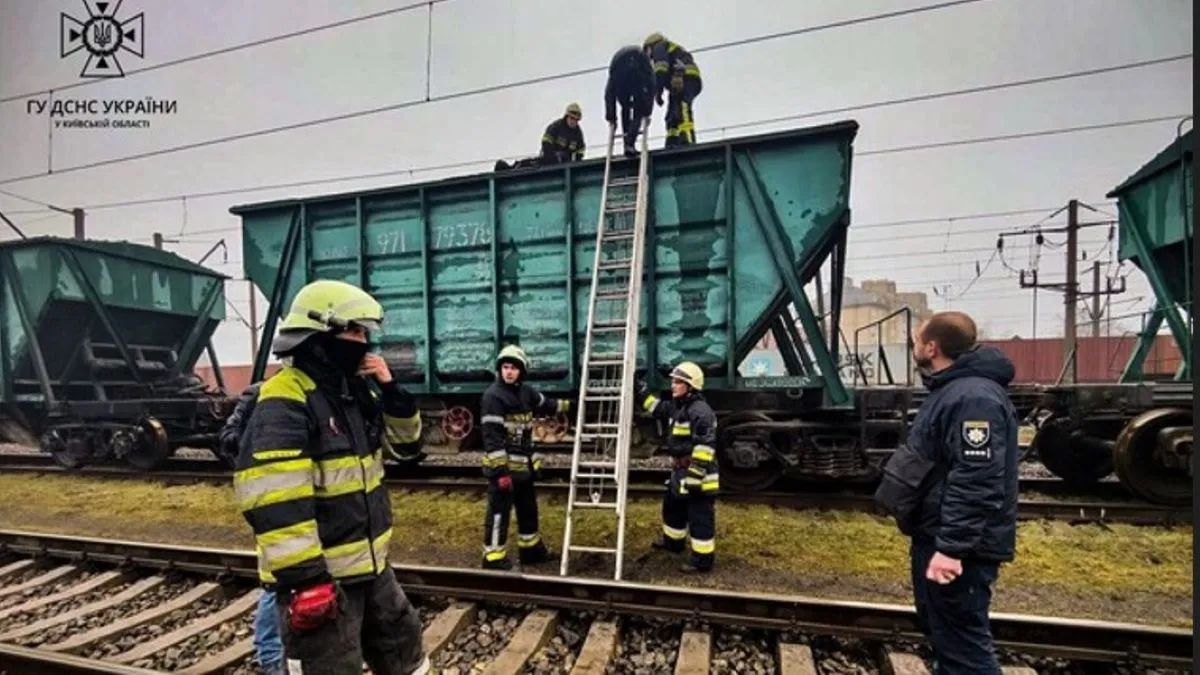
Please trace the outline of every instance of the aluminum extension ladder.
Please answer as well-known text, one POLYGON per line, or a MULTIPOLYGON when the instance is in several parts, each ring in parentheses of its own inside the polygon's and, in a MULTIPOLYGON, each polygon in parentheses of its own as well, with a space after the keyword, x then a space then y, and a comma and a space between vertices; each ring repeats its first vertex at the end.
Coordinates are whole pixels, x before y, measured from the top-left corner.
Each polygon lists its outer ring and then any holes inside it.
POLYGON ((567 576, 572 554, 593 553, 614 555, 614 580, 622 577, 629 463, 634 414, 634 389, 648 196, 648 117, 641 121, 641 147, 637 158, 614 163, 615 130, 610 131, 605 168, 583 357, 560 572, 567 576), (616 548, 572 544, 575 523, 585 510, 609 515, 616 526, 616 548))

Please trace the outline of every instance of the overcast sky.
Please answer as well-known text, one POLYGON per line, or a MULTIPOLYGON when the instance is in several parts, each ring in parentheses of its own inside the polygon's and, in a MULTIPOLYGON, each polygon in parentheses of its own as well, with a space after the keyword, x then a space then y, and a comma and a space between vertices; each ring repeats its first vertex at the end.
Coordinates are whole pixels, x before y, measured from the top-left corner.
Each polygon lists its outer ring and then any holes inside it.
MULTIPOLYGON (((543 128, 570 100, 582 103, 588 141, 603 140, 603 74, 584 74, 81 170, 72 167, 415 100, 501 84, 606 65, 613 51, 658 29, 690 49, 924 5, 935 0, 841 0, 705 2, 447 0, 408 11, 54 93, 56 99, 161 99, 177 101, 177 114, 151 117, 151 129, 56 129, 50 138, 47 116, 27 113, 27 94, 78 83, 86 54, 59 55, 59 13, 85 17, 82 0, 0 0, 0 99, 0 139, 0 190, 68 208, 483 160, 462 168, 88 211, 88 235, 148 242, 156 230, 177 241, 167 247, 195 260, 222 237, 228 244, 228 263, 216 253, 216 268, 241 277, 239 221, 227 211, 234 204, 403 183, 487 169, 496 158, 534 154, 543 128)), ((725 126, 885 100, 1192 54, 1193 7, 1188 0, 987 0, 959 6, 699 53, 705 88, 695 105, 699 141, 854 118, 860 123, 852 189, 850 275, 856 279, 890 276, 905 290, 930 292, 932 305, 972 311, 992 335, 1031 334, 1031 297, 997 259, 968 287, 1000 231, 1034 224, 1073 197, 1115 214, 1102 196, 1175 138, 1176 121, 1005 141, 873 155, 870 150, 1192 114, 1193 59, 1067 80, 726 130, 725 126), (1045 209, 1019 216, 948 221, 947 216, 1045 209), (935 222, 871 227, 877 223, 926 218, 935 222)), ((118 20, 144 13, 144 59, 122 51, 118 58, 125 71, 411 4, 411 0, 204 2, 123 0, 118 20)), ((71 218, 1 193, 0 207, 29 233, 71 236, 71 218)), ((226 364, 250 359, 246 326, 231 321, 218 330, 217 346, 226 364)), ((1062 297, 1043 292, 1039 300, 1038 335, 1061 334, 1062 297)), ((1125 295, 1112 299, 1119 315, 1149 308, 1152 294, 1136 272, 1125 295)), ((1062 249, 1044 248, 1040 264, 1042 279, 1062 279, 1062 249)), ((1109 263, 1102 226, 1083 233, 1081 249, 1109 263)), ((1030 250, 1015 241, 1006 258, 1015 268, 1030 265, 1030 250)), ((246 313, 247 285, 241 281, 226 288, 233 306, 246 313)), ((656 111, 653 133, 662 134, 661 109, 656 111)))

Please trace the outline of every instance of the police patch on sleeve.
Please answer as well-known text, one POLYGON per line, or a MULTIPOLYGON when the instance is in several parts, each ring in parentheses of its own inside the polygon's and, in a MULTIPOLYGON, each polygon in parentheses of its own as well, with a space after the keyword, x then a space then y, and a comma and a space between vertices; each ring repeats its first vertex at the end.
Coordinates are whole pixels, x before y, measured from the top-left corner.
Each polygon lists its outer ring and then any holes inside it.
POLYGON ((964 460, 985 461, 991 460, 991 448, 989 442, 991 437, 989 421, 983 420, 978 421, 963 421, 962 435, 965 445, 962 451, 964 460))

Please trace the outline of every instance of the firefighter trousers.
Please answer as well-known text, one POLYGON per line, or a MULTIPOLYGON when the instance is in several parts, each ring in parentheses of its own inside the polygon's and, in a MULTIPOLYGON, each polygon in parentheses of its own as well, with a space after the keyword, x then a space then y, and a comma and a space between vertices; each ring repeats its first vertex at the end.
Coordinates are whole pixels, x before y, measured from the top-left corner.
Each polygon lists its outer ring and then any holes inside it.
POLYGON ((499 490, 494 480, 489 482, 483 537, 485 562, 496 562, 507 558, 507 540, 511 511, 515 508, 517 520, 518 546, 522 551, 545 548, 540 539, 538 506, 534 481, 530 471, 512 472, 512 491, 499 490))
POLYGON ((362 582, 338 586, 338 613, 336 618, 311 631, 298 632, 291 629, 288 618, 288 602, 284 593, 279 596, 278 608, 280 628, 282 632, 287 672, 308 675, 361 675, 364 661, 376 675, 422 675, 430 669, 422 643, 422 624, 416 611, 403 592, 392 571, 389 567, 383 573, 362 582))
POLYGON ((683 490, 682 483, 687 474, 687 469, 675 469, 672 473, 662 505, 663 535, 662 541, 665 549, 682 553, 686 542, 690 539, 691 564, 699 570, 711 570, 715 561, 715 495, 691 494, 683 490))
POLYGON ((626 99, 620 99, 620 105, 621 129, 623 134, 625 154, 631 156, 637 153, 637 140, 640 132, 643 119, 651 115, 653 108, 653 98, 649 96, 643 99, 631 96, 626 99))
POLYGON ((684 84, 681 91, 671 91, 669 96, 665 120, 667 130, 666 147, 682 146, 695 144, 694 100, 700 93, 702 89, 702 83, 699 77, 685 76, 683 80, 684 84))

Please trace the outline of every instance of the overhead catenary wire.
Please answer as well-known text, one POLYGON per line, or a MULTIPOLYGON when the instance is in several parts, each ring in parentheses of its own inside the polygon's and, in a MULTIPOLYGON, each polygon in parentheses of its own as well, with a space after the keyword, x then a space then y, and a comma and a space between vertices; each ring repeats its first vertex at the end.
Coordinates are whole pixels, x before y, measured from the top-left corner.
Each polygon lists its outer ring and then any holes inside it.
MULTIPOLYGON (((604 67, 571 71, 422 98, 325 117, 229 135, 56 169, 50 171, 13 177, 0 180, 1 185, 154 157, 231 142, 296 130, 439 102, 483 94, 602 71, 604 67)), ((793 121, 807 118, 916 102, 1065 80, 1163 64, 1193 58, 1189 53, 1098 68, 1065 72, 1051 75, 883 100, 743 123, 716 128, 722 130, 767 124, 781 121, 793 121)), ((741 40, 721 44, 721 48, 750 44, 759 38, 746 38, 741 40)), ((878 152, 897 152, 899 149, 885 149, 878 152)), ((943 4, 929 7, 943 8, 948 5, 943 4)))

